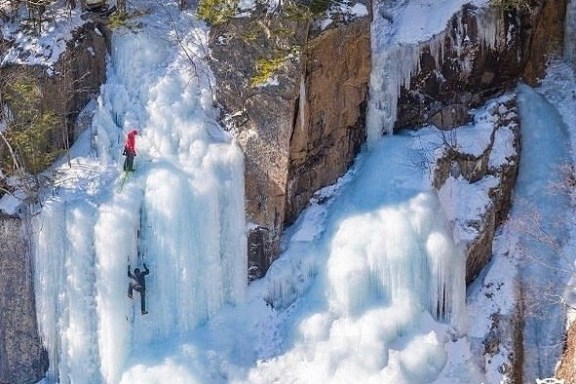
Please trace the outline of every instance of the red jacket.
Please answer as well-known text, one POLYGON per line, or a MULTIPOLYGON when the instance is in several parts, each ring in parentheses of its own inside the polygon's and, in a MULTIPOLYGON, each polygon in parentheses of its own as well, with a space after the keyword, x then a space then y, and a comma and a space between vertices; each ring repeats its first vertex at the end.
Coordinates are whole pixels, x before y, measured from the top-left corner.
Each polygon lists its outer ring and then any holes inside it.
POLYGON ((129 154, 133 155, 134 156, 136 155, 135 142, 135 136, 137 135, 137 131, 135 130, 131 130, 128 134, 125 144, 125 151, 129 154))

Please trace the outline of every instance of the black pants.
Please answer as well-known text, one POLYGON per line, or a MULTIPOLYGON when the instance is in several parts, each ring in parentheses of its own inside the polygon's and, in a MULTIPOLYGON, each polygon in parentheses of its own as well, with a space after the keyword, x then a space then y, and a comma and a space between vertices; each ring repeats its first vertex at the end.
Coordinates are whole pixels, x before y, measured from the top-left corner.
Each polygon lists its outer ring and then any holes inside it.
POLYGON ((134 155, 128 154, 127 153, 125 160, 123 168, 124 171, 133 171, 134 169, 133 170, 134 155))
POLYGON ((130 284, 129 282, 128 293, 129 297, 132 297, 133 291, 134 290, 140 293, 141 303, 141 312, 145 312, 146 311, 145 306, 145 289, 144 289, 138 284, 131 282, 130 284))

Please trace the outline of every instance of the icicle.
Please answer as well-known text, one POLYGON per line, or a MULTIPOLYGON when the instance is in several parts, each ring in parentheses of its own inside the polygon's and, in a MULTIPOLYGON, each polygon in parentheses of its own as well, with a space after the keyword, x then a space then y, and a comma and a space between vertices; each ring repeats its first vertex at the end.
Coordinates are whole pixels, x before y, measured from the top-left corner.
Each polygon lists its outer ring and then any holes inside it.
MULTIPOLYGON (((455 38, 445 31, 441 32, 425 43, 418 43, 403 45, 392 42, 391 36, 381 32, 382 26, 377 25, 380 21, 375 21, 372 30, 372 68, 366 124, 367 128, 367 143, 370 148, 383 134, 392 134, 397 117, 398 100, 402 87, 409 91, 412 75, 420 71, 420 57, 424 49, 428 49, 430 54, 434 58, 436 67, 440 68, 446 56, 445 49, 445 43, 447 36, 451 39, 453 47, 457 53, 461 53, 462 45, 468 37, 459 16, 455 16, 458 20, 455 29, 455 38)), ((499 23, 491 6, 481 10, 477 18, 479 26, 478 43, 494 50, 498 42, 499 34, 504 29, 499 23)), ((463 66, 464 70, 470 71, 472 67, 472 62, 466 62, 463 66)))
POLYGON ((98 364, 94 361, 97 354, 96 319, 94 293, 94 255, 92 251, 93 237, 91 233, 93 207, 83 202, 69 203, 56 199, 45 202, 43 211, 34 220, 35 230, 38 235, 34 244, 35 258, 36 294, 40 333, 49 355, 50 365, 47 377, 55 382, 58 377, 60 383, 87 382, 95 382, 99 379, 98 364))
POLYGON ((335 235, 327 268, 331 287, 330 304, 333 310, 349 316, 363 311, 371 303, 376 291, 386 301, 398 306, 409 304, 415 310, 424 309, 437 320, 452 324, 455 329, 462 330, 465 313, 464 297, 465 293, 465 259, 463 253, 458 250, 453 241, 452 235, 435 192, 426 192, 416 196, 404 204, 371 212, 370 217, 360 216, 348 219, 341 223, 339 231, 335 235), (368 234, 352 240, 349 235, 361 227, 370 228, 374 235, 368 234), (357 252, 367 244, 371 244, 362 252, 357 252))
POLYGON ((421 52, 426 46, 430 49, 429 50, 430 55, 434 58, 437 70, 441 67, 441 66, 445 57, 445 41, 447 33, 445 31, 437 35, 426 44, 421 44, 420 47, 421 52))
MULTIPOLYGON (((127 33, 113 35, 113 57, 93 121, 98 158, 78 157, 73 160, 84 167, 63 170, 62 174, 81 172, 71 177, 76 185, 56 191, 57 197, 44 203, 35 232, 36 284, 40 330, 50 357, 49 382, 72 383, 119 383, 132 350, 157 340, 187 334, 215 314, 223 305, 241 302, 246 292, 247 257, 244 215, 244 166, 242 153, 229 136, 219 129, 213 117, 212 94, 204 85, 190 79, 188 69, 190 62, 178 62, 177 51, 161 37, 127 33), (120 194, 107 189, 118 174, 123 131, 138 128, 139 168, 120 194), (150 268, 150 275, 146 279, 148 315, 141 317, 138 293, 131 302, 127 297, 127 266, 140 268, 145 261, 150 268), (88 192, 82 188, 86 183, 93 187, 88 192), (92 171, 88 180, 85 172, 92 171)), ((199 60, 194 64, 199 73, 209 72, 207 65, 199 60)))
POLYGON ((482 9, 477 16, 478 28, 478 43, 490 49, 496 49, 498 41, 499 35, 502 29, 498 22, 499 18, 496 14, 497 10, 492 7, 488 7, 482 9))
POLYGON ((397 105, 402 86, 409 90, 412 73, 418 71, 420 63, 420 47, 416 45, 396 45, 385 48, 381 52, 373 54, 373 65, 370 82, 370 90, 366 124, 367 128, 367 142, 370 147, 381 137, 382 133, 391 134, 397 117, 397 105))
POLYGON ((305 127, 306 118, 305 114, 306 96, 306 91, 305 78, 304 74, 301 75, 300 84, 299 106, 300 125, 301 129, 304 129, 305 127))

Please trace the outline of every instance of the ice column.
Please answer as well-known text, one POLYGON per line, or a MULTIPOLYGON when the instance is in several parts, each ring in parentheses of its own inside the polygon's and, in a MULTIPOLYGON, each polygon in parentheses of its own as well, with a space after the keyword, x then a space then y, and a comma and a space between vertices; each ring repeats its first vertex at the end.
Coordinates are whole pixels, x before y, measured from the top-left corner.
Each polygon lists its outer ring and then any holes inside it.
POLYGON ((47 376, 50 382, 59 382, 63 384, 79 382, 100 382, 97 345, 97 329, 94 280, 94 255, 92 249, 93 237, 92 232, 94 207, 89 203, 78 201, 67 202, 57 198, 46 202, 41 213, 34 218, 35 242, 35 284, 40 333, 49 354, 50 366, 47 376))
POLYGON ((384 47, 382 51, 373 53, 373 65, 370 80, 369 102, 366 120, 368 145, 372 145, 381 137, 382 133, 392 134, 397 115, 397 104, 402 86, 409 88, 412 72, 419 68, 420 47, 416 45, 410 45, 404 46, 397 45, 384 47))

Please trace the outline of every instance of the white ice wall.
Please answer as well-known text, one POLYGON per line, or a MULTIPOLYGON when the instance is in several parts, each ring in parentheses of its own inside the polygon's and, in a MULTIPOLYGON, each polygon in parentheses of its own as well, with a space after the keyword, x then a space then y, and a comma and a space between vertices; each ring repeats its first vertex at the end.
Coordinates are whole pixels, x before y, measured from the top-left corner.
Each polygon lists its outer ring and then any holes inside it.
MULTIPOLYGON (((46 198, 35 222, 36 285, 40 330, 50 358, 49 382, 74 383, 119 383, 133 349, 190 333, 224 305, 242 302, 246 286, 247 269, 244 212, 243 157, 238 148, 216 123, 210 88, 209 70, 202 62, 193 66, 179 48, 168 24, 152 33, 120 31, 114 34, 107 83, 103 86, 92 128, 73 149, 72 169, 63 166, 57 190, 46 198), (135 293, 133 301, 127 298, 127 266, 141 267, 145 261, 151 272, 147 279, 147 316, 140 315, 139 293, 135 293), (125 134, 133 128, 138 129, 136 171, 129 176, 122 190, 118 188, 121 175, 122 149, 125 134)), ((189 19, 185 22, 188 32, 180 42, 193 57, 202 57, 207 35, 189 19)))

